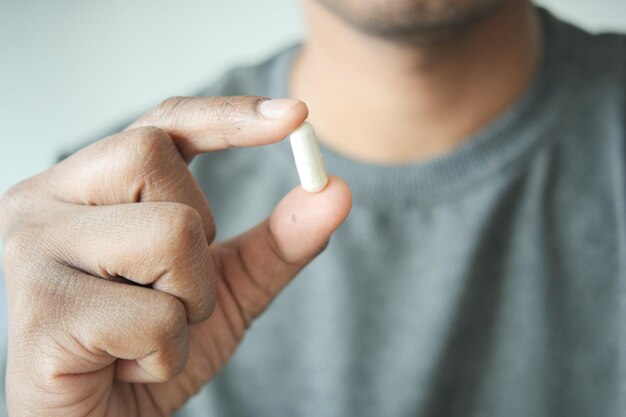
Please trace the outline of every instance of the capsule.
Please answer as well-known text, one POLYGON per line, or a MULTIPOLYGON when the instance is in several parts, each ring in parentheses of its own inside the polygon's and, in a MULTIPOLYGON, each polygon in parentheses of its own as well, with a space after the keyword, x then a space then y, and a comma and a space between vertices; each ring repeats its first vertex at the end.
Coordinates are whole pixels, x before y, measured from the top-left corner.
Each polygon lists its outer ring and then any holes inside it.
POLYGON ((291 133, 290 140, 292 150, 297 170, 301 184, 304 190, 311 193, 316 193, 324 189, 328 182, 328 178, 316 136, 313 127, 308 123, 304 122, 301 126, 291 133))

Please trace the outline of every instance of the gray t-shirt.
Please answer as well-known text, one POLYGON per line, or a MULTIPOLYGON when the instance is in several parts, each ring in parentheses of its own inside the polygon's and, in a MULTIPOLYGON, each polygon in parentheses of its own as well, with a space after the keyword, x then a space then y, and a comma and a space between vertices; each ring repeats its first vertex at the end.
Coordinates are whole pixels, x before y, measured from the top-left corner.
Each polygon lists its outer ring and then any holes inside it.
MULTIPOLYGON (((222 416, 297 416, 301 417, 370 416, 472 417, 623 416, 626 412, 626 126, 626 37, 618 35, 590 35, 541 11, 547 44, 540 72, 522 97, 474 136, 443 157, 424 163, 385 167, 352 160, 323 147, 328 170, 344 178, 354 191, 354 208, 349 218, 334 235, 326 251, 301 273, 254 324, 234 356, 221 373, 179 413, 179 417, 222 416)), ((298 182, 288 142, 265 147, 222 151, 196 158, 194 171, 215 213, 219 240, 239 233, 266 217, 276 202, 298 182)), ((261 65, 234 69, 202 94, 288 96, 288 77, 298 46, 285 49, 261 65)))

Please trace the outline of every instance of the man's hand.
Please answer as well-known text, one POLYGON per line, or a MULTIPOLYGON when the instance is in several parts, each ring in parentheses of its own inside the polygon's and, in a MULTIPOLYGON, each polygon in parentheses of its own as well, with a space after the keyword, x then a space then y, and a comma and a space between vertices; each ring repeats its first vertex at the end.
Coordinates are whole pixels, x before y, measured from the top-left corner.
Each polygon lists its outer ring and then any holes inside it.
POLYGON ((93 144, 53 168, 11 189, 0 202, 0 230, 5 241, 4 263, 9 301, 10 330, 7 381, 10 416, 169 416, 218 372, 234 351, 252 320, 261 313, 276 295, 325 245, 333 231, 344 221, 351 207, 351 194, 345 183, 335 176, 319 194, 310 194, 297 187, 284 197, 265 221, 230 241, 212 244, 215 228, 209 206, 186 164, 197 154, 230 147, 255 146, 277 142, 301 124, 308 114, 305 104, 291 100, 266 101, 258 97, 170 98, 122 132, 93 144))

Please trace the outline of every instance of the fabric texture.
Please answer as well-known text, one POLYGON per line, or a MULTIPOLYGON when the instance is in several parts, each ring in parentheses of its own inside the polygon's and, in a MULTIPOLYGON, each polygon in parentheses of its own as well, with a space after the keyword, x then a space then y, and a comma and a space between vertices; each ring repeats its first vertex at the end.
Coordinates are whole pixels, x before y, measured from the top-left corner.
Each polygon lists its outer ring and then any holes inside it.
MULTIPOLYGON (((443 157, 424 163, 387 167, 355 161, 322 147, 328 171, 344 178, 354 191, 354 211, 333 237, 327 250, 301 273, 254 324, 228 366, 178 415, 187 417, 212 416, 449 416, 622 416, 626 413, 624 360, 626 352, 625 209, 625 36, 591 35, 558 20, 542 10, 546 47, 540 72, 523 96, 463 145, 443 157)), ((214 211, 219 239, 236 235, 265 218, 277 201, 298 183, 288 141, 266 147, 223 151, 200 157, 192 167, 214 211)), ((203 95, 248 94, 287 97, 291 65, 299 49, 296 44, 259 65, 231 70, 203 95)))
MULTIPOLYGON (((624 149, 626 137, 626 37, 622 35, 591 35, 541 11, 546 47, 539 73, 522 97, 456 150, 429 162, 386 167, 352 160, 321 146, 329 172, 344 177, 354 192, 354 206, 349 218, 334 235, 327 249, 290 284, 251 328, 229 364, 176 415, 182 417, 314 416, 463 417, 623 416, 626 411, 626 186, 624 149)), ((287 140, 267 147, 220 151, 197 158, 191 166, 213 210, 220 240, 238 234, 265 218, 279 199, 299 183, 287 140)), ((294 45, 258 65, 233 69, 200 95, 258 95, 286 98, 291 66, 300 46, 294 45)))

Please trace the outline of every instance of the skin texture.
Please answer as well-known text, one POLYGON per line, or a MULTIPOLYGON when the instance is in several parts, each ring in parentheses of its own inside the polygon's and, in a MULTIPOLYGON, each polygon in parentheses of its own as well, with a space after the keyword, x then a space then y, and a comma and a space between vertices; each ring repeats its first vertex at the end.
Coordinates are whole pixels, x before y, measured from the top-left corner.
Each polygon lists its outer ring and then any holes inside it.
MULTIPOLYGON (((353 16, 369 16, 374 7, 384 4, 381 0, 305 0, 303 4, 308 28, 307 42, 299 53, 290 81, 291 95, 306 102, 310 112, 309 120, 316 130, 319 140, 335 151, 354 159, 381 164, 409 163, 436 158, 455 149, 497 116, 526 90, 538 68, 542 52, 542 35, 536 11, 527 0, 503 0, 500 5, 470 25, 462 26, 431 43, 428 34, 416 44, 365 30, 325 5, 331 2, 353 16)), ((449 4, 447 1, 421 0, 389 2, 403 9, 425 5, 449 4)), ((379 15, 380 25, 393 26, 397 12, 390 11, 379 15)), ((464 8, 469 14, 475 3, 479 8, 486 4, 486 0, 466 1, 464 8)))
POLYGON ((280 119, 267 120, 258 113, 259 97, 172 98, 123 132, 95 143, 46 172, 14 187, 0 202, 0 228, 6 246, 4 255, 11 327, 7 379, 10 416, 168 416, 216 374, 232 354, 248 326, 295 275, 324 248, 331 234, 347 216, 351 205, 351 193, 343 181, 333 176, 324 191, 311 195, 298 186, 284 197, 264 222, 228 242, 213 243, 215 228, 209 207, 185 163, 197 154, 233 146, 256 146, 276 142, 300 125, 307 116, 307 106, 298 102, 280 119))
POLYGON ((303 0, 309 35, 292 72, 291 94, 308 102, 282 102, 269 120, 259 112, 266 103, 258 97, 171 98, 124 131, 85 148, 53 168, 12 188, 0 201, 0 232, 4 241, 4 265, 9 302, 10 333, 7 378, 9 410, 12 417, 43 415, 52 417, 169 416, 219 371, 233 353, 248 327, 286 284, 319 252, 350 211, 351 196, 348 186, 335 176, 321 193, 310 194, 297 187, 283 198, 264 222, 228 242, 214 242, 215 227, 209 206, 186 165, 195 155, 229 147, 258 146, 277 142, 309 117, 321 140, 340 153, 369 162, 394 164, 435 158, 455 148, 517 98, 532 79, 541 57, 541 35, 535 12, 526 0, 393 0, 303 0))

